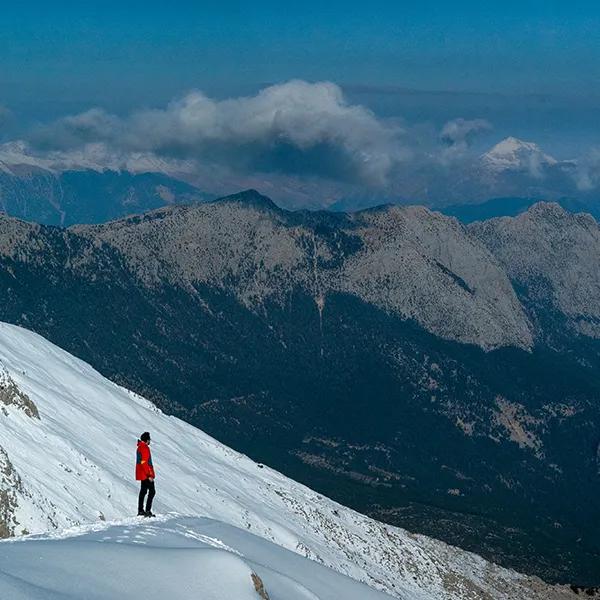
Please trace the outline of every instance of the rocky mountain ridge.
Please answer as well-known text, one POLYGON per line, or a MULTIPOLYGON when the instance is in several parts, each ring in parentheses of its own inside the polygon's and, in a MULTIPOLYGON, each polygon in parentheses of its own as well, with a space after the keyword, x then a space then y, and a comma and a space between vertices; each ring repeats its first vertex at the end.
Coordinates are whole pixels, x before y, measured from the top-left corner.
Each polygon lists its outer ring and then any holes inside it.
POLYGON ((527 296, 531 302, 544 304, 549 301, 559 313, 565 316, 570 326, 586 336, 597 337, 600 333, 600 278, 598 268, 600 261, 600 230, 594 218, 587 213, 571 214, 556 204, 538 203, 522 214, 512 219, 502 218, 473 224, 469 228, 489 249, 497 258, 512 281, 519 286, 527 289, 527 296))
POLYGON ((230 197, 227 201, 159 211, 147 217, 115 222, 95 227, 80 226, 72 230, 90 239, 98 239, 121 251, 138 277, 149 284, 168 280, 177 285, 200 284, 223 288, 235 281, 234 292, 242 303, 255 310, 269 300, 283 304, 294 288, 303 287, 320 307, 332 293, 349 293, 382 309, 416 321, 434 334, 447 339, 476 344, 487 349, 502 346, 530 347, 532 339, 529 325, 506 276, 491 253, 459 223, 422 207, 393 207, 334 217, 320 229, 308 227, 290 213, 278 209, 255 192, 230 197), (149 252, 156 260, 148 261, 149 252))

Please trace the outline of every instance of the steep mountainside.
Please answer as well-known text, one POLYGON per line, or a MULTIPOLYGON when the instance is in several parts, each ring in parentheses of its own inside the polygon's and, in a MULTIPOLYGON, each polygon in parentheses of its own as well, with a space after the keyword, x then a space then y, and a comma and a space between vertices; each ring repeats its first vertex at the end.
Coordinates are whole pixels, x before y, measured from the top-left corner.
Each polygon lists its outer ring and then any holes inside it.
POLYGON ((451 218, 417 207, 380 209, 351 214, 284 212, 253 191, 212 203, 168 208, 99 226, 79 226, 64 231, 0 218, 0 318, 38 331, 90 363, 117 382, 123 383, 229 444, 362 511, 476 551, 497 562, 565 582, 598 583, 600 520, 592 498, 600 492, 598 469, 600 366, 595 328, 598 298, 594 267, 598 262, 598 227, 592 219, 563 213, 553 205, 536 205, 525 216, 466 228, 451 218), (511 257, 503 236, 522 240, 522 253, 511 257), (543 269, 552 287, 540 284, 534 269, 543 269), (523 219, 532 231, 521 233, 523 219))
MULTIPOLYGON (((152 593, 169 590, 175 598, 189 598, 193 591, 204 591, 203 598, 227 598, 219 588, 225 586, 235 598, 252 598, 251 574, 257 572, 273 600, 383 600, 392 596, 407 600, 474 600, 485 597, 496 600, 567 600, 575 596, 568 588, 547 586, 538 580, 495 566, 474 555, 433 540, 379 523, 340 505, 226 447, 183 421, 166 415, 145 399, 104 379, 98 372, 30 331, 0 323, 0 363, 3 393, 0 414, 0 446, 4 462, 0 484, 0 500, 9 494, 10 502, 1 504, 0 522, 11 534, 57 532, 18 543, 0 545, 0 589, 15 598, 47 598, 67 587, 70 595, 94 586, 94 597, 132 597, 127 576, 145 564, 152 593), (151 430, 158 491, 156 506, 160 512, 173 511, 202 518, 176 517, 142 525, 136 518, 111 526, 110 520, 124 519, 135 509, 137 488, 133 478, 135 440, 140 428, 151 430), (60 531, 64 528, 96 522, 96 526, 60 531)), ((144 583, 135 579, 136 590, 141 594, 144 583)))
POLYGON ((468 236, 459 224, 421 207, 391 208, 341 216, 294 214, 281 211, 266 199, 252 192, 216 203, 155 212, 147 218, 134 218, 97 227, 78 227, 72 230, 88 239, 101 240, 124 254, 132 272, 151 287, 167 282, 180 287, 208 286, 233 293, 243 306, 253 309, 272 303, 283 309, 293 292, 302 291, 312 300, 319 313, 323 311, 329 295, 348 294, 389 313, 413 319, 425 329, 442 338, 473 343, 485 348, 511 345, 526 348, 532 343, 529 326, 507 277, 483 244, 468 236))

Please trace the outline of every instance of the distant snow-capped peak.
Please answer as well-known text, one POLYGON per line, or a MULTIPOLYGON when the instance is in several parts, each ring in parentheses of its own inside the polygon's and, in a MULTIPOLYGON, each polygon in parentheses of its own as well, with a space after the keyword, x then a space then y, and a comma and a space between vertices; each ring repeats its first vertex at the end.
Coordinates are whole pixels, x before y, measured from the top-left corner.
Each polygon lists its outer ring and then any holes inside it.
POLYGON ((533 173, 538 172, 544 166, 556 165, 558 161, 553 157, 543 152, 538 144, 521 140, 512 136, 504 139, 494 146, 481 157, 483 163, 490 169, 497 172, 507 170, 527 170, 533 173))

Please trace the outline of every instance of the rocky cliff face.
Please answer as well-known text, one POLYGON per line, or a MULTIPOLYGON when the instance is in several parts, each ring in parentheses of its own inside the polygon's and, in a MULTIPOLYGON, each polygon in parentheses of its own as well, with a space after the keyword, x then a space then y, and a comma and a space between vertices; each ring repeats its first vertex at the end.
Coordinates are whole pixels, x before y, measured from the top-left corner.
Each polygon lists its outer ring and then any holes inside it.
POLYGON ((29 417, 39 419, 39 413, 37 407, 27 395, 21 391, 5 368, 0 363, 0 411, 7 415, 10 407, 15 407, 29 417))
POLYGON ((536 206, 523 216, 464 227, 455 220, 418 207, 377 209, 351 215, 283 211, 253 191, 208 204, 172 207, 102 225, 55 229, 0 218, 0 318, 38 331, 89 362, 112 379, 125 384, 233 446, 367 513, 479 552, 500 563, 562 581, 597 584, 599 523, 589 498, 600 492, 597 470, 600 376, 600 343, 596 337, 597 224, 587 217, 566 215, 550 204, 536 206))
POLYGON ((388 311, 394 311, 406 318, 413 319, 430 332, 446 339, 475 344, 487 349, 503 346, 527 348, 532 344, 529 324, 506 275, 494 257, 456 221, 422 207, 390 208, 386 210, 362 213, 353 219, 362 243, 360 251, 350 257, 342 269, 340 289, 388 311))
MULTIPOLYGON (((16 527, 19 525, 15 514, 18 507, 18 497, 23 491, 22 481, 11 462, 5 450, 0 446, 0 538, 9 537, 15 535, 16 527)), ((16 532, 21 534, 21 531, 16 532)))

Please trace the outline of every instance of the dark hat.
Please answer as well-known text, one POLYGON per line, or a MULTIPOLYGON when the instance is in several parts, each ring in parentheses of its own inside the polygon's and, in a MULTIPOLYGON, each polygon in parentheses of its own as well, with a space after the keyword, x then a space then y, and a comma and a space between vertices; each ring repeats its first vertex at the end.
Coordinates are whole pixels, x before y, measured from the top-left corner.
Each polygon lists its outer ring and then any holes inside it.
POLYGON ((140 439, 142 441, 146 442, 150 441, 150 434, 149 432, 145 432, 141 434, 140 439))

